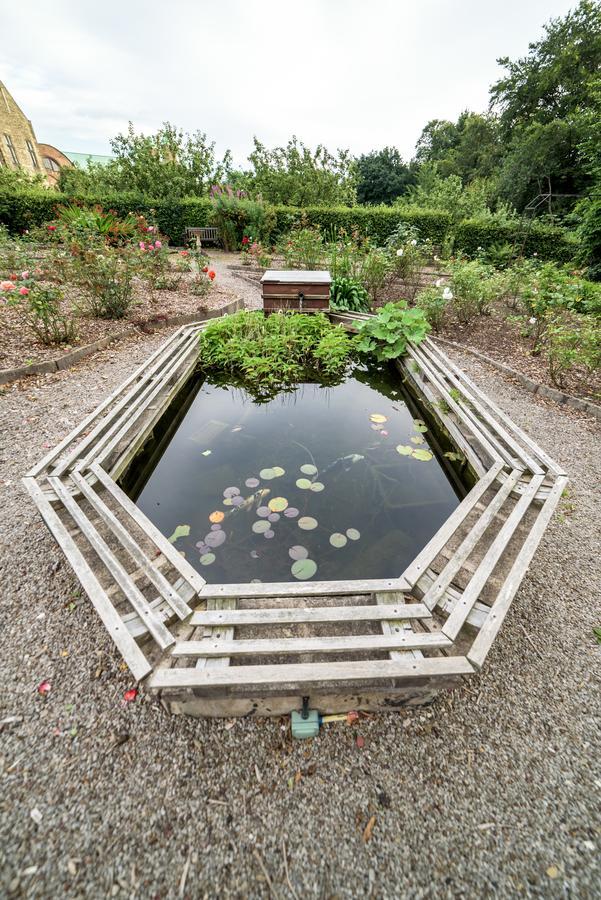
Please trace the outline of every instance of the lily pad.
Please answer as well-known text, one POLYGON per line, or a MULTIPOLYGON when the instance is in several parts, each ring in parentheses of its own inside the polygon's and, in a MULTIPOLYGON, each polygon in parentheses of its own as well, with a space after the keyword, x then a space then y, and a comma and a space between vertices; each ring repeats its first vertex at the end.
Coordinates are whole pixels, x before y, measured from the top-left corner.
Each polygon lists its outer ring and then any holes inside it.
POLYGON ((415 435, 410 438, 411 442, 417 445, 425 443, 425 442, 424 438, 420 435, 415 435))
POLYGON ((271 539, 275 536, 275 532, 271 529, 266 530, 268 531, 263 532, 263 537, 267 539, 271 539))
POLYGON ((463 462, 464 458, 463 454, 456 452, 449 451, 444 453, 444 456, 451 461, 463 462))
POLYGON ((309 516, 304 516, 298 519, 298 526, 303 530, 312 530, 316 528, 319 522, 314 518, 309 516))
POLYGON ((264 519, 262 519, 254 522, 252 526, 252 531, 257 534, 263 533, 270 529, 269 522, 264 519))
POLYGON ((223 501, 223 505, 228 507, 232 507, 233 505, 233 499, 231 498, 225 498, 223 501))
POLYGON ((240 488, 233 486, 226 488, 223 492, 223 496, 226 498, 232 498, 240 494, 240 488))
POLYGON ((340 548, 344 547, 347 543, 347 537, 340 533, 334 533, 330 536, 329 541, 333 547, 340 548))
POLYGON ((324 484, 318 481, 311 483, 311 491, 316 492, 320 492, 324 490, 324 484))
POLYGON ((257 515, 260 517, 265 518, 269 516, 270 512, 270 508, 266 506, 262 506, 257 509, 257 515))
POLYGON ((300 489, 307 490, 311 489, 311 481, 307 478, 301 478, 296 480, 296 486, 300 489))
POLYGON ((226 533, 222 530, 209 532, 205 537, 205 542, 209 548, 214 549, 222 545, 226 540, 226 533))
POLYGON ((308 558, 309 553, 308 549, 301 545, 294 545, 288 549, 288 553, 291 559, 296 560, 302 560, 308 558))
POLYGON ((284 475, 285 473, 285 469, 279 466, 275 466, 272 468, 273 474, 274 472, 274 477, 280 477, 284 475))
POLYGON ((267 518, 269 522, 274 523, 278 522, 281 518, 279 513, 275 512, 271 512, 267 518))
POLYGON ((217 523, 211 525, 211 531, 214 531, 221 530, 221 524, 217 523))
POLYGON ((208 547, 204 541, 200 541, 195 544, 195 546, 199 551, 201 555, 207 552, 209 548, 208 547))
POLYGON ((213 523, 220 523, 225 517, 224 512, 220 510, 216 510, 209 515, 209 521, 213 523))
POLYGON ((283 512, 287 508, 288 504, 288 500, 283 497, 275 497, 268 501, 268 508, 273 512, 283 512))
POLYGON ((380 432, 383 428, 383 424, 373 424, 369 427, 371 427, 371 429, 377 432, 380 432))
POLYGON ((316 466, 312 464, 304 464, 300 466, 300 470, 303 474, 308 475, 312 475, 316 474, 318 470, 316 466))
POLYGON ((388 417, 382 414, 376 413, 372 413, 370 417, 371 422, 378 424, 382 424, 388 421, 388 417))
POLYGON ((210 456, 212 452, 210 449, 208 449, 204 451, 200 454, 206 457, 210 456))
POLYGON ((360 531, 354 528, 350 528, 346 530, 346 536, 351 540, 355 541, 360 539, 360 531))
POLYGON ((168 540, 172 543, 176 541, 180 538, 189 536, 190 532, 190 525, 177 525, 174 531, 168 540))
POLYGON ((284 512, 284 516, 288 517, 289 518, 294 518, 298 516, 299 512, 300 511, 296 508, 292 507, 288 507, 284 512))
POLYGON ((259 475, 261 479, 266 480, 270 480, 277 477, 275 472, 273 468, 265 468, 260 471, 259 475))
POLYGON ((245 483, 246 487, 250 488, 254 488, 259 486, 260 482, 256 477, 252 477, 247 479, 246 479, 245 483))
POLYGON ((308 558, 295 561, 291 567, 291 572, 293 576, 299 580, 306 580, 312 577, 317 570, 317 564, 312 560, 308 558))
POLYGON ((400 455, 407 456, 411 455, 413 452, 413 448, 408 445, 400 445, 400 444, 396 446, 396 450, 400 455))
POLYGON ((256 559, 260 558, 259 557, 259 554, 257 550, 251 550, 250 553, 251 558, 256 559))
POLYGON ((419 448, 412 451, 412 457, 419 460, 423 461, 427 461, 433 459, 433 455, 429 450, 419 448))
POLYGON ((420 419, 416 419, 413 423, 414 430, 424 433, 428 431, 428 427, 424 421, 420 419))
POLYGON ((206 566, 211 564, 215 561, 216 557, 214 553, 209 552, 202 555, 199 560, 201 565, 206 566))
POLYGON ((234 507, 238 507, 242 505, 244 503, 244 499, 242 496, 238 495, 230 499, 232 499, 232 504, 234 507))

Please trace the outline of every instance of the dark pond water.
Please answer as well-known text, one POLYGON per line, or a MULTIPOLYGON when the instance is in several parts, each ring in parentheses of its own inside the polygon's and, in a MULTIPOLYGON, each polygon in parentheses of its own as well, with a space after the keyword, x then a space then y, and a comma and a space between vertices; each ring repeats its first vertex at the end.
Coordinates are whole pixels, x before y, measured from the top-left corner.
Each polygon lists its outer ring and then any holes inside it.
POLYGON ((245 390, 198 379, 189 383, 159 424, 154 435, 120 483, 137 504, 210 583, 383 578, 398 576, 449 515, 466 492, 458 475, 460 464, 443 455, 453 450, 423 417, 394 370, 384 367, 368 368, 357 366, 340 386, 328 387, 306 383, 265 403, 255 403, 245 390))

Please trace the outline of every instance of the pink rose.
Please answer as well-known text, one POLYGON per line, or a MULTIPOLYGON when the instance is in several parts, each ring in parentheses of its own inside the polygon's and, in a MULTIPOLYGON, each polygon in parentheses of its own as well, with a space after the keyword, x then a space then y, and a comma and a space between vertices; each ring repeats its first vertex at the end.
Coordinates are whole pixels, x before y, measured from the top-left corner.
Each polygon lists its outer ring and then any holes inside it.
POLYGON ((161 249, 162 247, 162 242, 159 240, 158 239, 155 243, 155 249, 161 249))
POLYGON ((10 291, 14 289, 15 285, 10 281, 4 281, 0 282, 0 290, 6 291, 10 291))
POLYGON ((145 242, 141 241, 139 243, 139 247, 141 250, 145 250, 146 248, 145 242))
POLYGON ((21 273, 21 279, 26 280, 29 278, 29 273, 28 271, 24 271, 22 272, 21 273))
POLYGON ((23 296, 26 296, 30 291, 27 287, 23 286, 19 289, 19 294, 23 296))

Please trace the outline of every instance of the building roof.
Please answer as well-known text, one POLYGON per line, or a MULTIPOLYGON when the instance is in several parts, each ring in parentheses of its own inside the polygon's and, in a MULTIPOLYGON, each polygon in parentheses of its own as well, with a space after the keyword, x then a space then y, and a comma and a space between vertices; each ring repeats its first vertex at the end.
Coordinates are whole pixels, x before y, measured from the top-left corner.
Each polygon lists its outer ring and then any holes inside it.
POLYGON ((87 168, 90 162, 106 165, 113 160, 113 157, 109 155, 89 154, 76 152, 71 152, 65 151, 65 155, 75 164, 76 164, 82 168, 87 168))

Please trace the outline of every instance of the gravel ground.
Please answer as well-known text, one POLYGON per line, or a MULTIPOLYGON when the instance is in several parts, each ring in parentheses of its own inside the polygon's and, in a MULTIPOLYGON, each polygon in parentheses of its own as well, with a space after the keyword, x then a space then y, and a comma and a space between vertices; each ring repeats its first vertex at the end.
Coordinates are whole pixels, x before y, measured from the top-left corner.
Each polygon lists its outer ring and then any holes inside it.
POLYGON ((599 558, 601 513, 599 433, 590 419, 538 400, 470 358, 456 357, 483 388, 568 469, 572 482, 481 675, 427 709, 365 717, 354 725, 327 725, 315 741, 292 743, 284 720, 210 721, 171 717, 145 695, 126 705, 122 695, 132 684, 109 640, 18 481, 23 472, 129 374, 168 335, 164 332, 121 343, 70 370, 12 385, 0 395, 0 571, 3 649, 0 655, 0 815, 0 895, 10 897, 339 897, 600 897, 601 796, 599 651, 591 629, 601 624, 599 558), (43 698, 37 685, 47 678, 53 689, 43 698))

